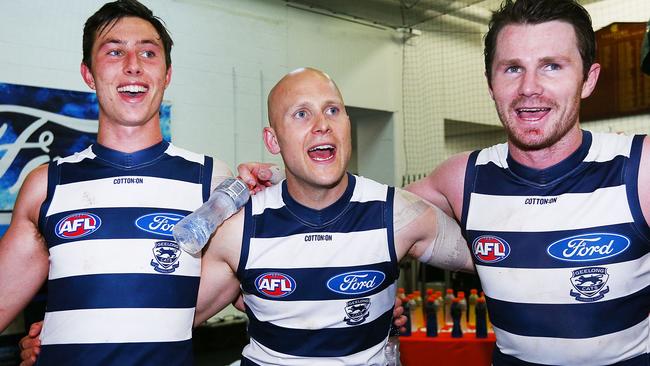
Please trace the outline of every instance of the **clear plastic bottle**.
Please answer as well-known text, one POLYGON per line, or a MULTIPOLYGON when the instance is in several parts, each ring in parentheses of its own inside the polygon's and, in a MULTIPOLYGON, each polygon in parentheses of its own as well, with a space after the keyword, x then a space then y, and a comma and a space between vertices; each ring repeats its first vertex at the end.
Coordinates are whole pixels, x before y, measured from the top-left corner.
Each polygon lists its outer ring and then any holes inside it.
POLYGON ((417 331, 424 327, 425 322, 424 321, 424 306, 423 299, 419 290, 413 291, 413 299, 414 303, 411 308, 412 314, 413 330, 417 331))
POLYGON ((438 329, 439 331, 445 327, 445 322, 444 303, 444 299, 441 291, 436 291, 436 293, 434 294, 437 305, 436 311, 437 313, 437 321, 438 329))
POLYGON ((468 318, 468 327, 471 328, 475 328, 476 324, 476 305, 478 297, 477 293, 477 289, 470 289, 470 295, 468 299, 468 305, 469 309, 468 318))
POLYGON ((451 308, 453 301, 455 297, 453 293, 453 289, 446 289, 446 294, 444 298, 445 314, 445 323, 448 327, 449 326, 453 324, 453 321, 451 315, 451 308))
POLYGON ((484 296, 477 299, 476 308, 476 338, 487 338, 487 310, 484 296))
POLYGON ((401 366, 400 357, 400 353, 399 346, 400 348, 399 334, 399 330, 392 324, 391 327, 387 343, 385 349, 385 355, 387 363, 387 366, 401 366))
POLYGON ((438 303, 434 295, 430 295, 424 305, 425 312, 426 316, 425 315, 426 325, 426 333, 427 337, 435 337, 438 335, 437 312, 438 303))
POLYGON ((206 202, 195 211, 184 218, 176 224, 173 230, 173 236, 181 248, 188 253, 193 254, 199 253, 206 244, 210 237, 221 223, 239 210, 248 201, 250 194, 247 185, 239 179, 233 178, 227 178, 215 188, 206 202))
POLYGON ((461 318, 462 312, 459 297, 452 300, 452 304, 450 307, 450 311, 453 322, 451 336, 453 338, 459 338, 463 337, 463 332, 461 326, 461 318))
POLYGON ((460 323, 461 321, 461 328, 463 332, 467 332, 468 327, 467 326, 467 310, 468 306, 464 291, 458 291, 457 293, 457 297, 459 300, 459 302, 461 314, 460 323))

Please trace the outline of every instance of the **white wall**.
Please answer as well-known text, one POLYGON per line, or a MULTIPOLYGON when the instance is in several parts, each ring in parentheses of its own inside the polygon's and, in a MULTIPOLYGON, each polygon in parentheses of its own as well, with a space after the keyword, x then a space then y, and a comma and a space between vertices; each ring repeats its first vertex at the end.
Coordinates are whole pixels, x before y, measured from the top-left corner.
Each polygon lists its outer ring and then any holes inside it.
MULTIPOLYGON (((328 72, 339 85, 348 104, 360 107, 396 111, 401 108, 401 44, 393 39, 394 32, 289 7, 280 0, 142 0, 167 24, 175 43, 172 53, 173 77, 164 99, 172 103, 172 140, 177 145, 222 159, 234 169, 236 162, 256 160, 279 160, 266 153, 261 141, 261 129, 266 123, 266 95, 278 79, 288 71, 299 66, 312 66, 328 72)), ((85 21, 105 1, 89 0, 31 0, 0 3, 0 82, 88 91, 79 74, 82 29, 85 21)))

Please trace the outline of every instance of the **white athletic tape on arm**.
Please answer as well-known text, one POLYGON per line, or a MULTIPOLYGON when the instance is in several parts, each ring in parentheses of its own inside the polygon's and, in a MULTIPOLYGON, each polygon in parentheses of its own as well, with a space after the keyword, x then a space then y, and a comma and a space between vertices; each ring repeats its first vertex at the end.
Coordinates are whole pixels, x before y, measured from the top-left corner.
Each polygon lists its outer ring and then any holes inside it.
POLYGON ((429 244, 425 251, 418 259, 422 262, 444 269, 455 271, 461 270, 471 272, 474 268, 470 252, 468 247, 466 241, 461 234, 460 228, 457 222, 448 216, 441 210, 434 206, 433 209, 436 211, 437 231, 435 239, 429 244))

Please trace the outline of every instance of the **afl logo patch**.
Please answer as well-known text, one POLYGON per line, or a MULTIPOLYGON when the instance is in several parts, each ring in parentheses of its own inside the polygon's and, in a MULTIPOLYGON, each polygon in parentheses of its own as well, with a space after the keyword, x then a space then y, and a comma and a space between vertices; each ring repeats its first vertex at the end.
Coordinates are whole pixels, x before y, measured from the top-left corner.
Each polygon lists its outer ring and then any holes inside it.
POLYGON ((480 236, 474 240, 472 247, 472 251, 476 259, 484 263, 495 263, 503 260, 509 256, 510 252, 510 245, 504 240, 495 236, 480 236))
POLYGON ((265 273, 257 277, 255 281, 255 285, 259 292, 267 296, 274 298, 279 298, 287 296, 294 292, 296 288, 296 284, 295 280, 286 274, 275 272, 268 272, 270 273, 265 273))
POLYGON ((142 230, 150 233, 173 237, 172 232, 175 224, 181 220, 185 216, 173 213, 155 213, 146 215, 136 218, 135 225, 142 230))
POLYGON ((75 239, 89 235, 96 231, 101 225, 101 220, 97 215, 89 213, 75 213, 65 217, 58 222, 55 228, 55 233, 59 238, 66 239, 75 239))
POLYGON ((551 244, 547 248, 547 253, 554 258, 565 261, 580 262, 594 261, 615 256, 625 251, 630 245, 630 240, 626 237, 618 234, 604 233, 593 233, 591 234, 582 234, 559 240, 551 244))
POLYGON ((371 270, 364 271, 357 271, 344 273, 333 277, 328 280, 327 286, 331 291, 342 294, 351 295, 356 295, 368 292, 376 288, 382 284, 386 276, 383 272, 371 270))

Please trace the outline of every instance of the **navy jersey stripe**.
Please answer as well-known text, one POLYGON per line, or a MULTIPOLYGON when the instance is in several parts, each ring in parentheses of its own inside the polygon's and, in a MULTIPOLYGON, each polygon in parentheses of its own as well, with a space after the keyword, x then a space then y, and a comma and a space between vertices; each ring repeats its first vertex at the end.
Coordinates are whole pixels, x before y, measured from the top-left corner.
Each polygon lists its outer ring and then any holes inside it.
POLYGON ((212 182, 212 177, 214 164, 213 158, 208 156, 204 156, 204 161, 203 168, 201 171, 202 175, 199 177, 200 181, 203 185, 203 202, 206 202, 209 198, 211 192, 212 182))
MULTIPOLYGON (((387 192, 385 211, 383 220, 386 226, 387 231, 388 245, 389 252, 393 266, 390 268, 396 268, 398 262, 395 248, 394 233, 394 226, 393 217, 395 188, 389 186, 387 192)), ((399 269, 393 278, 397 279, 399 275, 399 269)))
POLYGON ((119 239, 140 239, 173 240, 172 230, 174 225, 190 212, 186 210, 131 207, 118 207, 114 208, 96 208, 62 212, 50 215, 43 229, 43 233, 51 233, 47 246, 51 248, 61 244, 68 243, 74 240, 119 239), (98 216, 101 221, 100 225, 94 232, 79 238, 61 238, 56 235, 58 223, 67 216, 76 213, 90 213, 98 216))
POLYGON ((467 225, 467 219, 471 194, 475 189, 476 173, 476 162, 478 155, 480 151, 476 150, 478 151, 474 151, 469 155, 468 160, 466 167, 464 182, 463 199, 463 203, 461 217, 461 230, 464 237, 467 237, 466 229, 467 225))
MULTIPOLYGON (((272 297, 267 295, 263 292, 258 290, 255 282, 258 276, 267 273, 281 273, 289 276, 295 280, 296 286, 294 292, 279 299, 283 301, 326 300, 347 299, 357 298, 360 296, 369 296, 377 293, 392 285, 395 278, 394 264, 386 262, 370 265, 343 267, 284 269, 250 269, 246 270, 242 282, 242 289, 247 293, 254 294, 259 297, 271 300, 277 299, 277 297, 272 297), (368 270, 381 271, 385 276, 382 281, 376 274, 376 281, 368 292, 346 293, 340 293, 344 291, 335 292, 333 289, 338 289, 332 284, 333 290, 328 287, 328 281, 336 276, 350 272, 365 271, 368 270)), ((371 277, 364 279, 369 280, 371 277)))
MULTIPOLYGON (((376 321, 352 327, 313 330, 301 329, 291 329, 277 326, 269 322, 260 322, 248 308, 247 310, 250 323, 248 328, 250 336, 265 346, 282 353, 306 357, 339 357, 357 353, 381 343, 388 335, 390 321, 392 317, 392 309, 381 315, 376 321)), ((343 317, 344 309, 340 309, 343 317)))
MULTIPOLYGON (((565 268, 613 263, 617 263, 634 260, 642 257, 648 253, 646 248, 633 244, 634 238, 628 238, 630 242, 627 249, 617 254, 603 259, 583 260, 575 254, 567 260, 551 256, 547 251, 550 245, 567 238, 597 233, 602 234, 613 233, 621 235, 630 231, 631 223, 610 225, 579 230, 544 232, 502 232, 494 231, 490 232, 466 230, 470 238, 477 238, 468 244, 477 264, 494 267, 517 268, 565 268), (492 263, 484 263, 478 260, 474 244, 480 239, 482 235, 495 236, 506 242, 510 248, 510 252, 506 258, 500 261, 492 263)), ((626 240, 617 237, 616 248, 622 248, 626 240)), ((557 251, 551 251, 558 255, 557 251)))
POLYGON ((640 159, 643 146, 643 142, 647 135, 636 135, 633 139, 630 156, 630 160, 626 166, 624 178, 626 185, 628 202, 638 230, 640 235, 645 239, 646 243, 650 243, 650 228, 647 222, 650 218, 645 218, 642 211, 639 196, 638 177, 640 165, 640 159))
POLYGON ((543 185, 534 183, 517 176, 510 170, 504 169, 491 162, 477 167, 475 193, 504 196, 540 196, 540 188, 547 188, 543 195, 548 196, 554 196, 569 193, 590 193, 599 188, 613 187, 621 184, 620 172, 627 159, 623 156, 616 156, 613 160, 604 162, 583 162, 567 176, 543 185), (493 184, 496 180, 500 184, 493 184))
POLYGON ((51 204, 54 194, 56 186, 60 177, 58 165, 54 162, 48 163, 48 175, 46 199, 41 205, 39 212, 38 225, 40 233, 45 233, 45 226, 47 219, 46 215, 49 208, 51 204))
POLYGON ((592 303, 587 307, 579 303, 573 304, 525 304, 515 303, 488 298, 488 303, 490 319, 495 326, 511 333, 528 336, 548 337, 551 333, 554 337, 563 338, 589 338, 620 331, 647 320, 648 316, 647 310, 650 306, 650 285, 644 289, 630 296, 599 302, 592 303), (611 309, 616 309, 616 315, 612 316, 611 309), (603 321, 593 321, 599 318, 603 321))
POLYGON ((339 219, 333 221, 327 225, 321 226, 316 228, 307 224, 302 220, 291 213, 285 206, 278 209, 266 209, 264 213, 255 217, 255 237, 260 238, 268 238, 283 237, 293 235, 317 232, 321 233, 326 232, 347 233, 367 230, 382 229, 385 227, 383 220, 378 220, 377 217, 384 217, 384 207, 385 203, 380 201, 372 201, 368 202, 350 202, 345 213, 341 215, 339 219))
POLYGON ((191 308, 195 306, 198 292, 199 278, 195 277, 172 275, 126 274, 97 274, 91 275, 68 277, 48 281, 48 301, 47 308, 48 312, 81 309, 116 308, 191 308), (84 296, 78 296, 81 292, 84 296))
POLYGON ((176 365, 193 366, 193 356, 191 340, 175 342, 144 343, 96 344, 73 344, 47 345, 41 346, 41 352, 37 361, 37 366, 62 366, 115 365, 134 365, 147 366, 176 365))
MULTIPOLYGON (((493 353, 492 366, 549 366, 543 364, 527 362, 523 361, 511 356, 504 354, 500 351, 498 347, 495 347, 493 353)), ((646 366, 650 365, 650 354, 643 354, 624 361, 622 361, 610 366, 646 366)))
POLYGON ((203 183, 201 179, 203 171, 203 166, 198 163, 191 162, 179 156, 165 156, 151 164, 134 168, 127 168, 111 165, 104 161, 96 159, 86 159, 76 163, 64 163, 60 165, 62 178, 59 184, 75 183, 107 178, 113 178, 121 174, 128 176, 153 177, 157 178, 170 179, 195 183, 203 183))
POLYGON ((244 221, 243 235, 242 244, 237 272, 237 277, 241 282, 244 277, 246 264, 247 264, 249 255, 251 238, 253 237, 253 233, 255 229, 255 219, 252 214, 252 199, 250 199, 245 205, 243 209, 245 210, 244 221))

